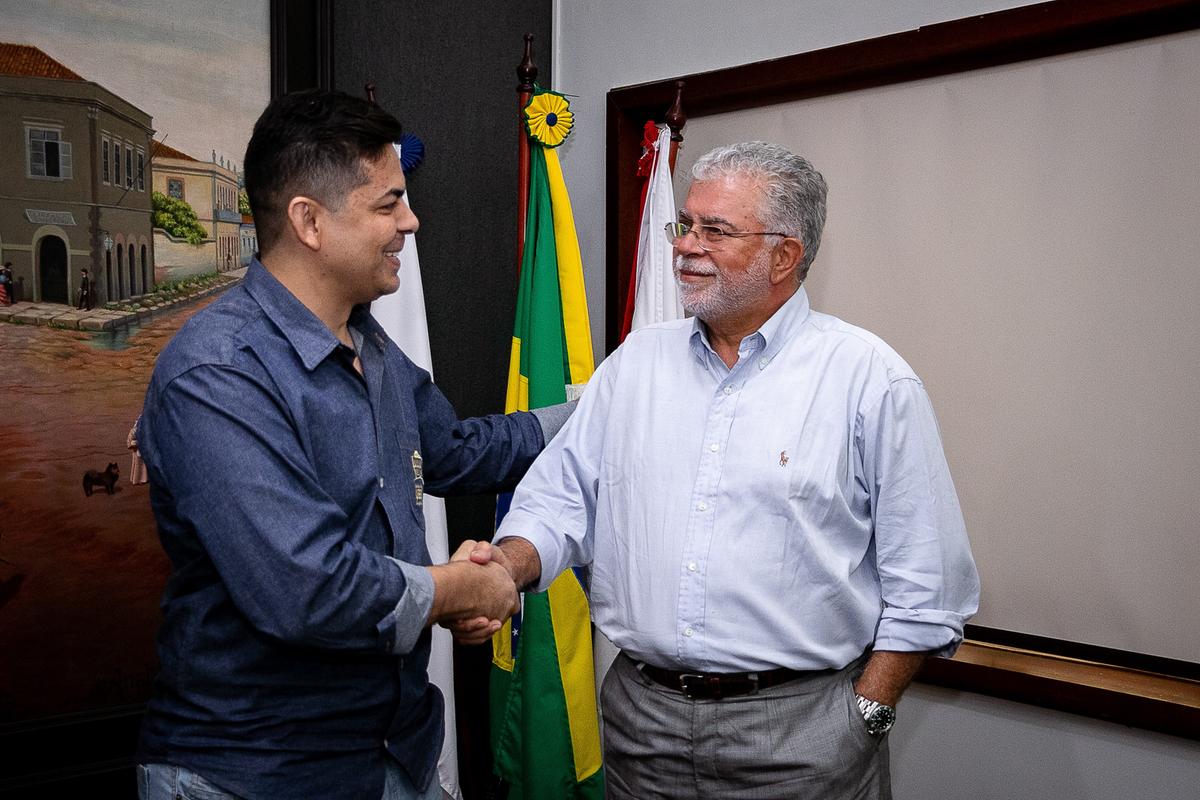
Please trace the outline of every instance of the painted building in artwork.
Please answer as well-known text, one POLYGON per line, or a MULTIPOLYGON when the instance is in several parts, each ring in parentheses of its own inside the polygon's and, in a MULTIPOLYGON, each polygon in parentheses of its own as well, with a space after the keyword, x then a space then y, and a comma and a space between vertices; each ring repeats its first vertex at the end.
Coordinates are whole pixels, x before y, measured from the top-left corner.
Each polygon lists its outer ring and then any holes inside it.
POLYGON ((148 156, 153 135, 151 115, 95 82, 89 81, 34 46, 0 42, 0 263, 12 261, 19 299, 68 304, 76 302, 82 269, 89 269, 96 291, 96 300, 101 303, 142 294, 154 286, 155 258, 151 219, 151 166, 148 156))
POLYGON ((240 267, 242 216, 238 209, 238 176, 231 166, 218 162, 214 152, 212 161, 201 161, 162 142, 155 142, 152 159, 154 174, 153 190, 169 197, 184 201, 190 205, 206 233, 204 241, 196 246, 173 236, 161 228, 153 229, 160 279, 173 279, 216 271, 224 272, 240 267))
POLYGON ((248 267, 253 257, 258 252, 256 229, 253 216, 247 214, 243 214, 241 228, 240 227, 241 238, 240 267, 248 267))

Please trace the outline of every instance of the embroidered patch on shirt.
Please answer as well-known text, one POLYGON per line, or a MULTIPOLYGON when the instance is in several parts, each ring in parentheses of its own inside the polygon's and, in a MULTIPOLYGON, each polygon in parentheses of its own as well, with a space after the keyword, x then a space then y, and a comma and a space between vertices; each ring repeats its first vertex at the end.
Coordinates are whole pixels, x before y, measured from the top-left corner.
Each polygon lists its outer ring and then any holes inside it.
POLYGON ((786 467, 790 458, 787 455, 786 450, 780 452, 779 463, 781 467, 786 467))
POLYGON ((423 489, 424 485, 423 472, 423 460, 419 450, 413 450, 412 463, 414 478, 415 503, 420 507, 423 503, 423 489))

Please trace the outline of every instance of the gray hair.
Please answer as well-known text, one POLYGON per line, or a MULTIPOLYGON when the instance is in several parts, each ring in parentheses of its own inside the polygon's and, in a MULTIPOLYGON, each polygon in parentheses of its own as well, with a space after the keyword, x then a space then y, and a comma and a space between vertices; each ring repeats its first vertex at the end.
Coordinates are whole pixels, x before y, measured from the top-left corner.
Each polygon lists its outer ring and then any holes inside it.
POLYGON ((770 228, 802 241, 804 252, 798 275, 798 281, 803 281, 818 250, 826 217, 827 186, 825 180, 809 161, 779 145, 757 141, 719 146, 700 158, 693 166, 691 172, 694 181, 705 181, 723 177, 738 176, 761 180, 765 197, 763 222, 770 228))

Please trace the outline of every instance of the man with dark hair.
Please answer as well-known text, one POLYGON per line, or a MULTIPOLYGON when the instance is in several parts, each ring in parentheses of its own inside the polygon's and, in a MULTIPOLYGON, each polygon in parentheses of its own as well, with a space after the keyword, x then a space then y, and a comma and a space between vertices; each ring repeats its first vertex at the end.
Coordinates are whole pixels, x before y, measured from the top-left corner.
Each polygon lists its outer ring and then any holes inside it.
POLYGON ((471 558, 505 562, 519 584, 543 587, 567 565, 592 563, 591 608, 596 625, 621 649, 601 691, 607 788, 611 799, 803 798, 872 800, 890 797, 886 738, 900 696, 926 656, 952 654, 978 601, 978 579, 928 395, 912 369, 877 336, 811 309, 802 283, 818 250, 826 215, 826 182, 808 161, 776 145, 750 141, 716 149, 698 160, 679 220, 666 226, 687 319, 636 330, 596 371, 575 415, 522 481, 496 538, 500 547, 481 543, 471 558))
POLYGON ((339 93, 309 92, 279 98, 259 118, 245 157, 246 184, 259 232, 261 256, 253 260, 242 283, 187 323, 158 358, 139 427, 139 445, 149 470, 151 503, 173 570, 165 590, 158 646, 162 666, 143 724, 138 760, 140 797, 353 798, 439 798, 435 774, 442 738, 442 698, 427 678, 431 623, 471 620, 469 641, 484 641, 517 606, 515 587, 504 568, 461 560, 433 567, 424 542, 423 493, 493 492, 515 484, 564 414, 518 414, 459 420, 439 389, 387 337, 368 311, 369 302, 398 288, 399 252, 419 223, 402 199, 406 184, 392 143, 401 136, 398 122, 374 105, 339 93))

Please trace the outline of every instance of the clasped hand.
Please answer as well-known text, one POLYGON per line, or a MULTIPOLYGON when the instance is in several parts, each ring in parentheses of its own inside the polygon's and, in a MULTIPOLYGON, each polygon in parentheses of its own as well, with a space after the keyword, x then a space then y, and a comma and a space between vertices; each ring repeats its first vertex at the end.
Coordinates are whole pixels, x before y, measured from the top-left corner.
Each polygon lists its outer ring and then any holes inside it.
POLYGON ((451 557, 450 564, 470 562, 481 577, 472 582, 475 589, 471 610, 453 618, 440 620, 440 624, 450 630, 456 641, 465 644, 481 644, 489 640, 502 626, 505 621, 520 609, 520 598, 514 583, 509 562, 503 551, 485 541, 465 540, 451 557))

